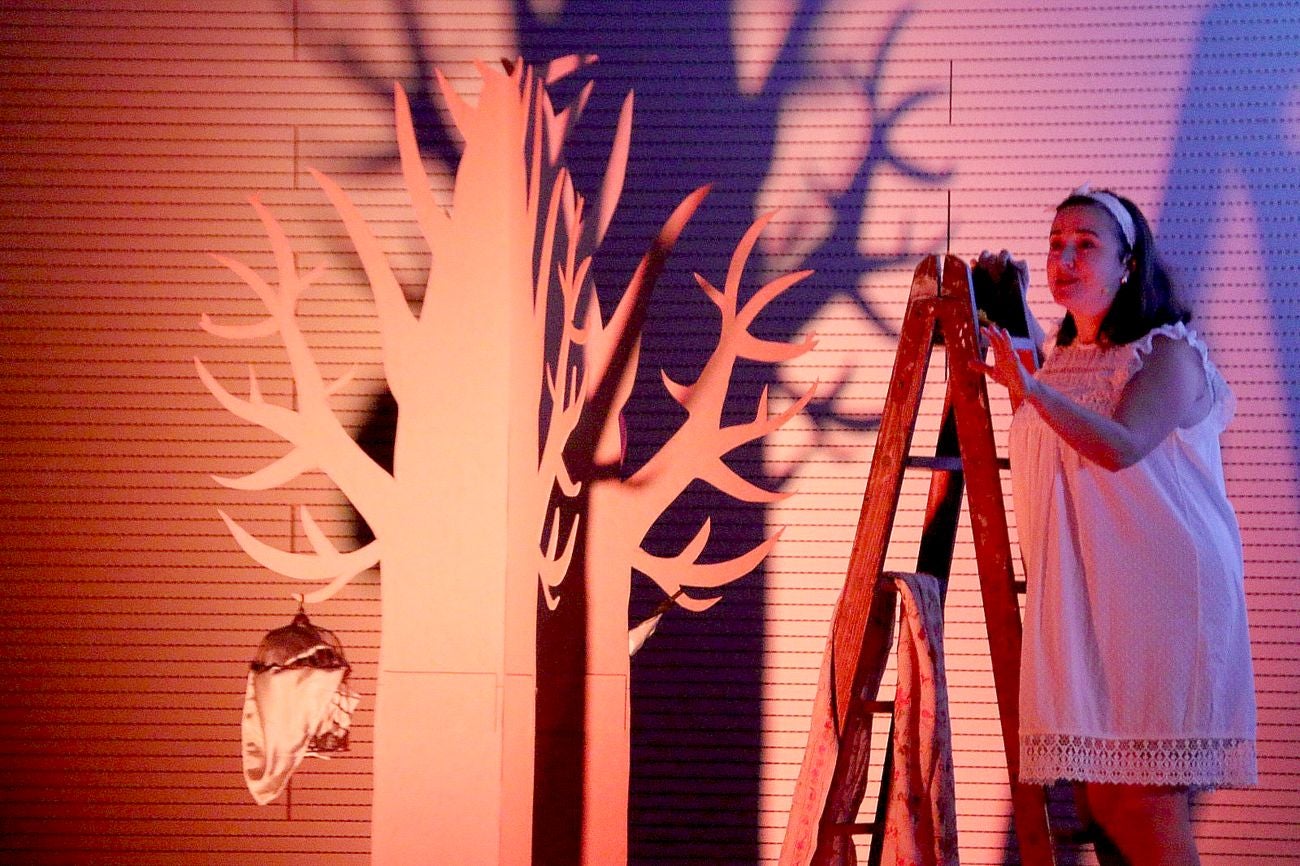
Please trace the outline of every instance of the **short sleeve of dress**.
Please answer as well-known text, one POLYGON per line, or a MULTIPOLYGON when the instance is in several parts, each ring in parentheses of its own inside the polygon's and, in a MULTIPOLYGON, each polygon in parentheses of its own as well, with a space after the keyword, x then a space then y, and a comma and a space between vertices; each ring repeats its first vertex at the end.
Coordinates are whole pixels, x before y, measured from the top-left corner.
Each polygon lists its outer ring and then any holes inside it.
POLYGON ((1195 331, 1182 322, 1156 327, 1139 339, 1127 345, 1132 349, 1132 355, 1127 364, 1122 365, 1115 370, 1113 384, 1118 391, 1143 367, 1145 356, 1152 352, 1154 337, 1161 336, 1189 343, 1198 353, 1214 403, 1206 419, 1213 419, 1214 426, 1221 431, 1230 423, 1235 411, 1235 398, 1223 377, 1208 356, 1208 348, 1195 331))

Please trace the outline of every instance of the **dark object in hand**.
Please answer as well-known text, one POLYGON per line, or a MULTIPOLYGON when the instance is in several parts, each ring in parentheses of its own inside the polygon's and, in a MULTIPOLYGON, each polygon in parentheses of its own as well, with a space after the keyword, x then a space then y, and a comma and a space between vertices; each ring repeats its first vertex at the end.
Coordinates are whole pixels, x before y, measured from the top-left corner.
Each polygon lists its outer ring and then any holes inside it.
POLYGON ((1016 268, 1012 266, 999 268, 996 274, 982 267, 973 268, 972 275, 976 307, 991 322, 1005 329, 1012 337, 1029 337, 1025 304, 1016 268))

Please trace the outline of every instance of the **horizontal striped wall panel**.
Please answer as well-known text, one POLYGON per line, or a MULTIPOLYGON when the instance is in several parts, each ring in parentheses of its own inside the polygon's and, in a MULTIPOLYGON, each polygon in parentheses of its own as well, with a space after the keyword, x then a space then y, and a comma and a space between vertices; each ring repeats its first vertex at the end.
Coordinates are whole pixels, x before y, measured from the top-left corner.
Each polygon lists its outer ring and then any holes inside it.
MULTIPOLYGON (((329 481, 315 476, 270 494, 229 491, 210 478, 248 473, 285 452, 282 441, 225 413, 196 379, 195 357, 239 393, 252 366, 267 397, 289 406, 294 386, 274 340, 228 345, 199 329, 203 313, 230 324, 262 315, 253 293, 210 255, 229 255, 268 274, 274 261, 248 197, 257 195, 287 230, 302 265, 326 270, 302 310, 304 327, 329 375, 358 370, 338 414, 359 432, 383 383, 366 283, 344 231, 308 169, 334 176, 368 217, 412 297, 422 291, 428 266, 393 161, 391 93, 395 79, 415 94, 436 64, 469 99, 478 90, 472 60, 598 51, 595 93, 576 135, 573 169, 587 190, 600 175, 624 92, 637 91, 629 184, 596 278, 611 303, 668 211, 696 184, 716 184, 657 291, 629 426, 633 459, 644 459, 677 423, 658 370, 690 382, 717 327, 690 274, 721 280, 734 244, 762 208, 784 206, 764 236, 784 242, 813 237, 811 254, 756 262, 754 271, 812 266, 818 272, 761 320, 765 333, 788 340, 815 332, 818 350, 783 367, 742 370, 735 390, 751 396, 769 382, 776 409, 818 381, 826 413, 802 417, 731 465, 795 493, 764 513, 719 502, 669 513, 653 540, 676 551, 706 516, 733 539, 785 527, 765 571, 728 589, 720 605, 700 617, 674 611, 634 663, 633 863, 775 863, 804 737, 829 616, 842 579, 873 441, 911 270, 923 253, 1009 248, 1030 261, 1033 304, 1051 318, 1042 265, 1050 206, 1082 179, 1127 190, 1154 216, 1158 235, 1198 304, 1197 322, 1240 400, 1225 446, 1227 480, 1242 521, 1259 696, 1261 789, 1203 797, 1196 826, 1204 863, 1300 863, 1295 807, 1300 650, 1291 627, 1297 605, 1298 279, 1294 98, 1300 15, 1286 2, 821 4, 794 28, 777 3, 567 2, 518 22, 511 4, 448 0, 404 23, 394 2, 126 0, 14 0, 0 20, 6 50, 0 123, 0 504, 10 536, 0 560, 0 666, 4 680, 0 860, 33 864, 368 863, 371 738, 379 633, 377 572, 311 614, 343 638, 362 699, 348 756, 306 764, 285 800, 255 808, 239 779, 238 726, 247 662, 263 632, 287 622, 299 584, 267 573, 242 555, 216 513, 221 508, 271 542, 307 549, 294 509, 306 504, 332 538, 349 541, 355 520, 329 481), (847 181, 835 173, 867 155, 868 167, 847 181), (865 121, 848 103, 869 92, 865 121), (817 194, 833 192, 829 219, 817 194)), ((1004 864, 1008 802, 969 532, 962 527, 947 611, 963 863, 1004 864)), ((925 479, 908 478, 889 564, 909 568, 924 515, 925 479)), ((916 447, 931 447, 940 409, 933 394, 924 405, 916 447)), ((435 196, 450 201, 450 172, 430 157, 435 196)), ((632 615, 643 616, 659 599, 638 585, 632 615)), ((754 409, 738 395, 736 421, 754 409)))

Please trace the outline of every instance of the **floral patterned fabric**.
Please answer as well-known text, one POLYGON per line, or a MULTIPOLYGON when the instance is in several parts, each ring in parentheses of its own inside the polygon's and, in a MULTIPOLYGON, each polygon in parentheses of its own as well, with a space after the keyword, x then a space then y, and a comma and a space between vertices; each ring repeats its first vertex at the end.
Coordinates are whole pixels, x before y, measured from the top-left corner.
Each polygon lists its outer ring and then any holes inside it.
MULTIPOLYGON (((897 574, 902 611, 898 653, 898 683, 895 695, 894 769, 884 832, 884 863, 908 866, 957 866, 958 860, 950 729, 942 648, 942 608, 936 580, 928 575, 897 574)), ((824 658, 814 705, 811 729, 779 862, 781 866, 852 866, 857 862, 854 844, 845 836, 832 840, 816 859, 819 822, 824 810, 847 822, 854 820, 851 803, 828 803, 831 777, 840 747, 836 734, 831 698, 833 688, 831 658, 824 658)), ((866 742, 851 745, 864 758, 852 766, 861 773, 867 772, 866 742)))
POLYGON ((902 574, 897 577, 902 600, 902 623, 898 654, 898 684, 895 697, 893 751, 894 763, 886 821, 882 863, 900 866, 958 866, 958 848, 950 723, 943 656, 942 630, 943 626, 942 605, 936 580, 928 575, 902 574))

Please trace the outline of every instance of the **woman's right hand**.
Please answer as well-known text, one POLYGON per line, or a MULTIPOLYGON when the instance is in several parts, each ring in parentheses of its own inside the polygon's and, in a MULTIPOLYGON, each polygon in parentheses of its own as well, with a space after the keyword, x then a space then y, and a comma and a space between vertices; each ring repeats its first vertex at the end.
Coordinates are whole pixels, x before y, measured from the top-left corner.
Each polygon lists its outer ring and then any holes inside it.
POLYGON ((1023 364, 1013 344, 1010 334, 1002 327, 990 324, 981 326, 981 333, 988 342, 992 355, 992 364, 976 359, 972 363, 975 368, 1007 389, 1013 407, 1018 407, 1035 385, 1035 380, 1023 364))

